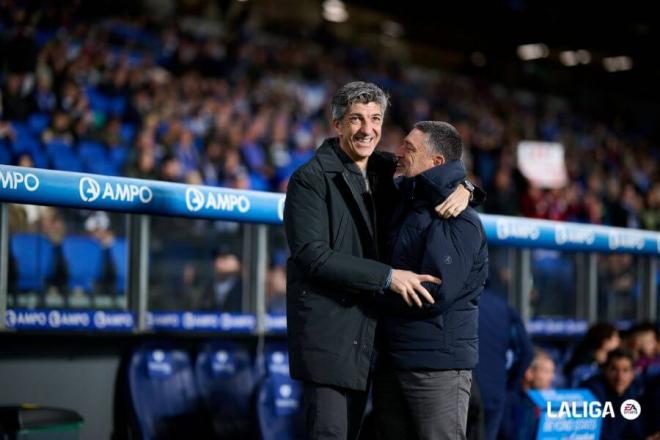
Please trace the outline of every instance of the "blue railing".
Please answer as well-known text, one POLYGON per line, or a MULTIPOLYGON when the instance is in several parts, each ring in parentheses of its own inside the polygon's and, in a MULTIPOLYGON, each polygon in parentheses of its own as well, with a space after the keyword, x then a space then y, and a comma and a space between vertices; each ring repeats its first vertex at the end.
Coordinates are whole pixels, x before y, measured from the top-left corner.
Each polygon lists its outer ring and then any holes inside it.
MULTIPOLYGON (((271 224, 281 224, 283 216, 284 194, 237 190, 164 182, 37 169, 0 165, 0 201, 122 212, 271 224)), ((591 225, 538 220, 482 214, 481 218, 486 231, 489 243, 500 246, 538 248, 587 252, 615 252, 660 256, 660 233, 647 231, 591 225)))

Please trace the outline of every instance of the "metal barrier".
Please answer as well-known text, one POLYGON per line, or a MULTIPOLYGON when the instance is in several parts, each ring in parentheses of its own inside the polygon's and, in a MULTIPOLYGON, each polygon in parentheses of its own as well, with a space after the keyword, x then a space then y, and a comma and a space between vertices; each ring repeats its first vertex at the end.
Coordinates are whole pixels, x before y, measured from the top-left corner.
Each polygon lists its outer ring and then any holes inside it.
MULTIPOLYGON (((286 325, 282 317, 270 317, 265 314, 263 285, 266 261, 266 225, 282 224, 284 204, 284 194, 237 190, 155 181, 0 165, 0 202, 6 202, 122 212, 130 215, 128 286, 130 312, 40 311, 31 310, 28 317, 20 314, 28 311, 7 310, 7 278, 8 252, 7 206, 3 203, 0 213, 0 318, 0 328, 48 328, 49 323, 74 323, 71 328, 92 328, 104 330, 121 330, 178 329, 211 331, 236 330, 263 333, 286 325), (251 223, 248 229, 251 257, 251 315, 205 314, 187 312, 163 314, 153 314, 148 311, 147 296, 148 265, 146 256, 149 237, 149 215, 159 215, 233 221, 251 223)), ((540 248, 583 253, 577 280, 584 295, 578 295, 578 318, 590 323, 596 320, 596 253, 627 253, 641 255, 639 271, 642 278, 642 303, 638 310, 638 319, 655 319, 657 306, 656 260, 660 252, 660 233, 629 229, 481 214, 489 244, 509 248, 514 276, 510 286, 509 297, 525 319, 529 319, 530 249, 540 248)))

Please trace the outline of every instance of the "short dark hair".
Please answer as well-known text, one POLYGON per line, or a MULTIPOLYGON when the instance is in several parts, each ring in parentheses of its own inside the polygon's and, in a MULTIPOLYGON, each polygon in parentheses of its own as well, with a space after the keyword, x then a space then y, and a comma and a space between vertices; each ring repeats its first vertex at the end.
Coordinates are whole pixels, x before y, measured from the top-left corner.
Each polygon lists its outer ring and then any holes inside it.
POLYGON ((634 358, 631 352, 625 349, 621 348, 617 348, 609 352, 606 359, 605 363, 603 364, 603 368, 610 366, 615 360, 622 359, 629 359, 632 365, 634 365, 634 358))
POLYGON ((346 84, 336 91, 332 99, 332 116, 333 120, 338 120, 342 119, 348 109, 352 104, 357 103, 367 104, 373 102, 379 104, 383 117, 388 105, 389 99, 386 93, 375 84, 361 81, 355 81, 346 84))
POLYGON ((426 134, 427 134, 427 146, 432 153, 440 154, 445 157, 446 161, 451 161, 460 160, 462 156, 463 144, 459 134, 455 127, 446 122, 438 121, 420 121, 415 124, 414 128, 426 134))

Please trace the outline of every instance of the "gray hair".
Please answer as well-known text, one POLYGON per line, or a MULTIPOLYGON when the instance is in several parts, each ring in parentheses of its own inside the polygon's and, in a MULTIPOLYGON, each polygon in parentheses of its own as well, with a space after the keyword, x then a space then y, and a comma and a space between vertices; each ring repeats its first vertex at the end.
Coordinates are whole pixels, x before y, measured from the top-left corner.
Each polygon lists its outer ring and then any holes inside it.
POLYGON ((414 128, 426 134, 427 136, 426 145, 430 152, 444 156, 446 161, 461 160, 463 145, 459 134, 455 127, 448 123, 440 121, 422 121, 415 124, 414 128))
POLYGON ((377 103, 380 107, 384 117, 389 101, 388 95, 381 89, 373 83, 358 81, 354 81, 346 84, 337 90, 332 99, 332 116, 333 120, 339 120, 343 118, 347 110, 352 104, 357 103, 367 104, 373 102, 377 103))

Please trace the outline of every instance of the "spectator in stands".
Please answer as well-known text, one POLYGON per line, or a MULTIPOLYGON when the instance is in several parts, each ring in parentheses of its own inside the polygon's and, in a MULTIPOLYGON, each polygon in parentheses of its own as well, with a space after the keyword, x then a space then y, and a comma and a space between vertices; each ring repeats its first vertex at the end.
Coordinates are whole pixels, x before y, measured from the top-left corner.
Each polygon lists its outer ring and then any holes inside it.
POLYGON ((55 141, 67 144, 73 147, 75 139, 72 128, 70 116, 64 112, 58 112, 54 114, 51 125, 42 134, 42 140, 46 145, 50 142, 55 141))
POLYGON ((484 412, 485 431, 486 439, 491 440, 495 439, 499 430, 505 406, 507 393, 515 386, 519 386, 521 380, 533 357, 533 349, 531 340, 519 315, 504 299, 491 290, 486 289, 480 298, 479 307, 479 362, 474 370, 475 380, 479 388, 484 412))
POLYGON ((599 366, 604 364, 607 358, 609 352, 619 347, 620 343, 620 338, 617 330, 613 325, 606 323, 599 323, 592 326, 578 344, 574 351, 572 356, 565 366, 564 370, 565 374, 568 379, 571 386, 576 386, 583 380, 589 377, 598 371, 599 366))
POLYGON ((532 362, 525 372, 523 378, 517 386, 507 394, 506 405, 498 438, 507 439, 530 439, 535 437, 539 418, 534 404, 527 394, 527 390, 545 390, 550 389, 554 379, 555 367, 553 359, 543 350, 535 349, 532 362))
POLYGON ((5 85, 1 92, 1 96, 2 118, 9 120, 25 120, 35 108, 33 99, 31 93, 31 84, 27 75, 15 73, 10 73, 6 78, 5 85))
POLYGON ((658 333, 656 327, 650 322, 648 323, 641 323, 634 326, 629 332, 628 336, 629 344, 629 348, 635 359, 635 369, 637 374, 644 374, 649 367, 660 367, 660 357, 658 341, 658 333))
POLYGON ((660 230, 660 182, 655 182, 646 195, 646 202, 645 206, 640 214, 643 228, 656 231, 660 230))
POLYGON ((282 263, 283 262, 275 262, 268 271, 266 286, 266 301, 268 313, 280 315, 284 315, 286 312, 286 262, 282 263))
POLYGON ((236 252, 229 248, 229 246, 222 245, 218 247, 214 254, 213 265, 213 272, 210 280, 206 283, 204 288, 194 307, 199 310, 211 311, 234 312, 242 312, 243 287, 242 278, 242 264, 236 252))
MULTIPOLYGON (((605 361, 601 366, 600 373, 582 383, 583 387, 589 388, 603 405, 607 402, 611 402, 616 411, 625 400, 632 399, 639 401, 642 391, 641 382, 636 378, 634 370, 634 361, 631 353, 626 350, 617 348, 609 352, 605 361)), ((642 419, 628 420, 622 417, 608 417, 603 420, 601 439, 606 440, 632 439, 645 438, 642 419)))
POLYGON ((522 388, 526 390, 529 389, 545 390, 550 388, 554 380, 555 372, 555 364, 553 359, 544 350, 536 349, 532 362, 525 372, 522 382, 522 388))
POLYGON ((160 179, 166 181, 177 182, 181 182, 184 177, 182 167, 180 161, 175 156, 171 155, 166 155, 162 160, 161 164, 160 175, 160 179))

